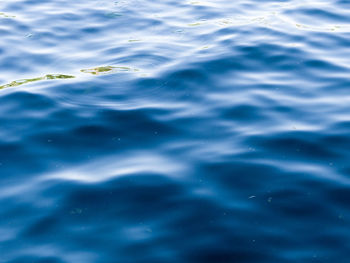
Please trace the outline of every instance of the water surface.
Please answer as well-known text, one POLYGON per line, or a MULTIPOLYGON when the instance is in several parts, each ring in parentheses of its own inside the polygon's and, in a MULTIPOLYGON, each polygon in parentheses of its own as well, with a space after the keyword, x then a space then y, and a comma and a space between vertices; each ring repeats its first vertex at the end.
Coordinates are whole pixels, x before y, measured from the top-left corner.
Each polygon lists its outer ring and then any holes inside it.
POLYGON ((350 4, 344 0, 302 1, 206 0, 202 1, 134 0, 117 1, 15 0, 1 0, 0 7, 0 204, 0 262, 128 263, 145 262, 252 263, 327 262, 348 263, 350 247, 350 105, 350 4))

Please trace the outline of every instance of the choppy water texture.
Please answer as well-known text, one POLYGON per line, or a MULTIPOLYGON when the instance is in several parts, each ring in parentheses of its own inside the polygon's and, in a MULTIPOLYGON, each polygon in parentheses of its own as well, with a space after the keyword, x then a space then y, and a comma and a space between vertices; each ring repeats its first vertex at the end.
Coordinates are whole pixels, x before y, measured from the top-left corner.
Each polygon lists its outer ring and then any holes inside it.
POLYGON ((127 1, 1 0, 0 9, 0 262, 120 263, 153 262, 267 263, 312 262, 349 263, 350 245, 350 3, 342 0, 312 1, 247 1, 209 0, 201 1, 131 0, 127 1))

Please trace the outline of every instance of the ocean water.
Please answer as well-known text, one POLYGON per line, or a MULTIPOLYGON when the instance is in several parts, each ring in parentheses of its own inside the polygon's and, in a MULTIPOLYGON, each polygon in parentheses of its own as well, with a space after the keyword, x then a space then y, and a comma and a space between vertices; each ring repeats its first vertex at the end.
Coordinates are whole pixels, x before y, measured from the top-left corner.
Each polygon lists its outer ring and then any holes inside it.
POLYGON ((157 0, 73 0, 0 0, 0 262, 22 263, 174 263, 289 263, 294 262, 350 263, 350 2, 345 0, 233 1, 221 0, 185 1, 157 0))

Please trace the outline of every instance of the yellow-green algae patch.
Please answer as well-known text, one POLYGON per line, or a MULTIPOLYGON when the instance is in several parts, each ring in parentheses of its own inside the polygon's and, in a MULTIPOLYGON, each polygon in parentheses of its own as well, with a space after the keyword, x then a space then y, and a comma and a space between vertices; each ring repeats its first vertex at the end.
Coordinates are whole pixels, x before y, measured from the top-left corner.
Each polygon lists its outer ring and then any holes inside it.
POLYGON ((11 87, 14 87, 29 83, 38 81, 47 80, 60 79, 64 79, 75 78, 75 77, 70 75, 56 74, 47 74, 46 76, 28 79, 24 79, 13 81, 10 83, 0 86, 0 89, 11 87))
POLYGON ((118 66, 120 67, 112 66, 100 66, 102 67, 98 67, 89 69, 82 69, 81 72, 85 73, 89 73, 95 75, 112 74, 112 73, 121 72, 129 72, 133 71, 136 72, 140 70, 136 69, 133 69, 128 67, 124 67, 118 66))
POLYGON ((2 17, 9 18, 15 18, 15 16, 6 14, 7 13, 0 12, 0 16, 2 17))
POLYGON ((187 25, 193 27, 195 26, 199 26, 203 24, 201 23, 198 22, 189 24, 187 25))

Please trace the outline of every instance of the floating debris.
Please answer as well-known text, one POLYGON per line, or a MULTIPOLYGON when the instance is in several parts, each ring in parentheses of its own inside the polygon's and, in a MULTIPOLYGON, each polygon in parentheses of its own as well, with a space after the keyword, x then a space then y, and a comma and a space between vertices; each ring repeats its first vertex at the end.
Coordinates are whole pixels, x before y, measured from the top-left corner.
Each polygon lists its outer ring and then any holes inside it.
POLYGON ((83 210, 84 209, 78 208, 74 208, 74 209, 70 211, 70 214, 82 214, 83 210))
POLYGON ((14 87, 29 83, 38 81, 47 80, 60 79, 64 79, 75 78, 75 77, 70 75, 56 74, 47 74, 46 76, 29 79, 24 79, 13 81, 10 83, 0 86, 0 89, 2 89, 10 87, 14 87))
POLYGON ((198 22, 189 24, 187 25, 193 27, 195 26, 199 26, 203 24, 201 23, 198 22))
POLYGON ((197 1, 192 1, 190 2, 189 3, 189 4, 194 5, 201 4, 201 2, 197 1))
POLYGON ((306 25, 296 23, 295 26, 300 29, 302 29, 314 31, 338 31, 344 28, 340 27, 342 26, 332 25, 323 27, 317 26, 319 27, 306 25))
POLYGON ((5 14, 7 13, 0 12, 0 16, 6 18, 15 18, 16 16, 5 14))
POLYGON ((82 69, 81 72, 85 73, 89 73, 95 75, 99 75, 110 74, 118 72, 132 72, 130 71, 136 72, 140 70, 136 69, 133 69, 128 67, 124 67, 118 66, 120 67, 112 66, 100 66, 102 67, 98 67, 90 69, 82 69))
POLYGON ((111 18, 117 18, 122 16, 122 14, 115 12, 109 12, 111 13, 106 13, 105 16, 111 18))

